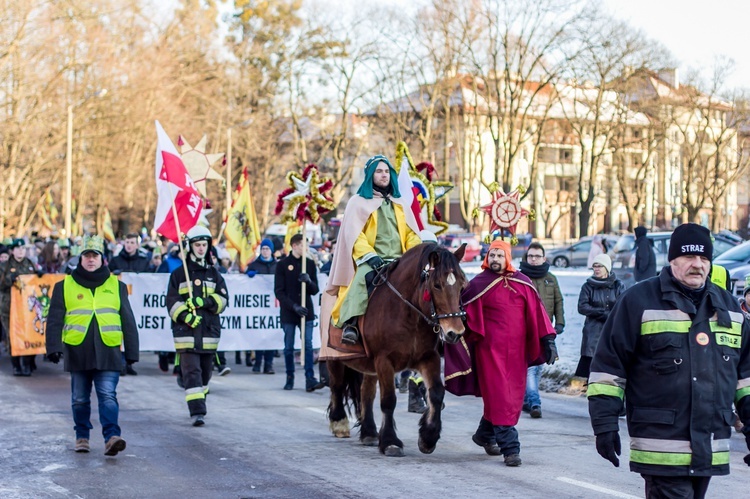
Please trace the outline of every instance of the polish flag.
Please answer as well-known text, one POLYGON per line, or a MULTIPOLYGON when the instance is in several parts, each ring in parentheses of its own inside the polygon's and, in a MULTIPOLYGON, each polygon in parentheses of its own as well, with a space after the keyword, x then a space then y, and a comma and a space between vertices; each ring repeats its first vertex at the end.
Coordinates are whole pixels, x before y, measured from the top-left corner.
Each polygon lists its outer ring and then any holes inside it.
POLYGON ((420 230, 424 230, 424 224, 421 215, 421 208, 417 196, 419 191, 413 185, 409 172, 409 165, 404 157, 398 176, 398 187, 401 195, 404 201, 404 205, 410 206, 420 230))
POLYGON ((155 121, 157 136, 157 145, 155 165, 155 175, 158 198, 154 224, 156 232, 174 242, 179 242, 181 234, 185 233, 197 224, 203 207, 203 202, 197 189, 186 169, 177 150, 158 121, 155 121), (177 220, 173 217, 176 210, 177 220))

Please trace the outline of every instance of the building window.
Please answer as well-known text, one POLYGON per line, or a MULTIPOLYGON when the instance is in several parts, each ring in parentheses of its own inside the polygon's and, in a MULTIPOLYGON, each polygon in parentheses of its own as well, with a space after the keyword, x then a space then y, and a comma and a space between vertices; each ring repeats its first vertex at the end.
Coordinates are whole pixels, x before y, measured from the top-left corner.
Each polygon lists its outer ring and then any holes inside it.
POLYGON ((559 162, 562 163, 571 163, 572 161, 572 150, 570 149, 560 149, 559 154, 559 162))

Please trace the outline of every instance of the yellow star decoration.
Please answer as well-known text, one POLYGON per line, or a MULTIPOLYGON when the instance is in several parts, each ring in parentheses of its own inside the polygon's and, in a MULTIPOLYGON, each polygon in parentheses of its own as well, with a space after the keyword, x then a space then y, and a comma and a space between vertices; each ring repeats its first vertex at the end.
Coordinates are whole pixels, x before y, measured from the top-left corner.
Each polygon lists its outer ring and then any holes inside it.
POLYGON ((317 168, 312 165, 307 167, 302 175, 292 171, 287 174, 286 180, 290 187, 279 195, 279 201, 287 206, 281 221, 285 222, 294 221, 302 222, 306 216, 313 223, 319 223, 321 213, 327 213, 335 208, 333 201, 323 192, 331 189, 331 182, 327 179, 321 179, 317 168))
POLYGON ((209 179, 219 180, 223 180, 223 176, 211 167, 225 156, 223 153, 216 153, 208 154, 205 152, 206 142, 206 135, 204 135, 196 146, 192 147, 181 135, 177 144, 181 146, 181 158, 189 174, 195 183, 196 187, 205 199, 206 195, 205 181, 209 179))
POLYGON ((419 202, 422 209, 426 214, 425 228, 432 231, 437 235, 444 233, 448 228, 448 223, 435 219, 435 207, 438 202, 442 198, 454 187, 452 183, 445 181, 429 180, 426 175, 417 170, 414 162, 409 152, 408 147, 405 142, 401 141, 397 143, 394 169, 399 173, 404 159, 406 159, 412 184, 420 190, 419 202))

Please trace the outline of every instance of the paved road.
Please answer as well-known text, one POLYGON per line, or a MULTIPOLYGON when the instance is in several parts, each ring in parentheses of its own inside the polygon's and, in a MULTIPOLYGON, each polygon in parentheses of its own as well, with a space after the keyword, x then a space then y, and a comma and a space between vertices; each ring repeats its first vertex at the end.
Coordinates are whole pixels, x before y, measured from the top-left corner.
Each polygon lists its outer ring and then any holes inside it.
MULTIPOLYGON (((481 400, 447 396, 443 422, 443 437, 432 455, 422 455, 417 448, 417 415, 406 413, 406 396, 400 396, 396 418, 407 456, 400 458, 384 458, 373 448, 360 446, 357 439, 335 439, 329 434, 325 411, 328 400, 328 389, 308 394, 299 388, 290 392, 282 391, 283 375, 254 375, 244 366, 233 366, 233 374, 212 380, 206 427, 192 428, 182 394, 173 377, 157 370, 156 356, 144 353, 142 362, 136 365, 140 375, 123 377, 120 384, 121 423, 128 448, 116 458, 104 457, 99 424, 94 413, 91 454, 78 454, 72 451, 74 437, 69 404, 69 379, 59 366, 43 363, 32 378, 13 378, 8 357, 0 357, 0 463, 0 497, 7 498, 178 498, 305 497, 383 498, 424 497, 458 498, 496 496, 512 498, 575 498, 642 497, 642 478, 623 467, 616 469, 596 455, 584 398, 553 394, 543 395, 544 418, 533 421, 524 414, 518 426, 521 436, 523 465, 519 468, 505 468, 501 458, 488 456, 469 439, 481 414, 481 400)), ((741 462, 746 451, 743 438, 732 436, 732 476, 713 479, 709 497, 747 497, 746 485, 750 480, 750 469, 741 462)))

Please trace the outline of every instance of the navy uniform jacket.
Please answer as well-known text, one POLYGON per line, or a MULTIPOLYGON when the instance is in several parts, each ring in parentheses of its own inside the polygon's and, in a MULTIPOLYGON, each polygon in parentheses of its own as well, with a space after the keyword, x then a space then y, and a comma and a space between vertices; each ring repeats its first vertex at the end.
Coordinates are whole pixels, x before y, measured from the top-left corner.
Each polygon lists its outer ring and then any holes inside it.
POLYGON ((736 300, 726 291, 707 280, 705 293, 697 307, 672 276, 671 270, 667 265, 659 275, 636 284, 620 297, 604 327, 591 367, 588 391, 589 410, 595 434, 618 430, 618 415, 624 394, 626 400, 628 430, 631 438, 630 470, 639 473, 664 476, 703 476, 729 474, 729 443, 734 421, 732 406, 733 401, 744 424, 750 425, 750 331, 736 300))

